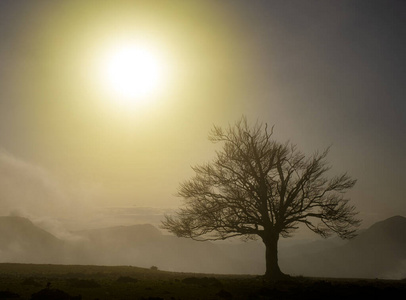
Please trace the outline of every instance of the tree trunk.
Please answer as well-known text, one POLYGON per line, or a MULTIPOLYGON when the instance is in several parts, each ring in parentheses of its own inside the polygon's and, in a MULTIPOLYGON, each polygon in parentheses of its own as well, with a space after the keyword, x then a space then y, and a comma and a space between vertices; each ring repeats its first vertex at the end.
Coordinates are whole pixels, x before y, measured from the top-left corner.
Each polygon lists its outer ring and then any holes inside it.
POLYGON ((279 279, 285 276, 285 274, 281 272, 278 262, 278 245, 279 235, 271 235, 264 239, 263 239, 266 249, 265 257, 266 259, 266 270, 265 277, 268 279, 279 279))

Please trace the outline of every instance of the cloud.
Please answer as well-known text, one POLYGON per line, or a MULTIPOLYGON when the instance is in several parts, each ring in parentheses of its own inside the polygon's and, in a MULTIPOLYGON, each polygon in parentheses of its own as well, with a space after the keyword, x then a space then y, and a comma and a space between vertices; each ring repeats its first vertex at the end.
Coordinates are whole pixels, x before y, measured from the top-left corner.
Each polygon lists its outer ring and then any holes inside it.
POLYGON ((69 186, 43 167, 24 160, 0 149, 0 205, 1 215, 10 215, 28 218, 36 225, 62 239, 75 239, 75 235, 70 232, 77 230, 125 225, 142 224, 151 224, 158 227, 165 213, 172 213, 171 209, 133 206, 108 206, 104 207, 98 206, 98 199, 103 197, 103 187, 97 186, 69 186))
POLYGON ((66 228, 74 225, 78 226, 86 221, 94 209, 90 203, 97 193, 77 187, 73 188, 69 187, 61 182, 50 172, 42 167, 23 160, 5 151, 0 149, 0 205, 1 215, 11 215, 24 217, 29 219, 37 225, 46 230, 60 237, 69 235, 66 228))
POLYGON ((13 212, 15 214, 22 210, 37 215, 48 215, 63 211, 63 208, 66 208, 68 201, 67 197, 63 192, 59 184, 45 169, 17 158, 14 156, 4 151, 0 151, 0 203, 2 207, 2 211, 8 213, 13 212))
POLYGON ((163 219, 165 214, 173 213, 173 209, 139 206, 109 206, 105 207, 99 208, 97 217, 93 221, 94 224, 89 225, 92 227, 107 227, 124 225, 145 224, 151 224, 155 226, 155 227, 159 227, 163 219))

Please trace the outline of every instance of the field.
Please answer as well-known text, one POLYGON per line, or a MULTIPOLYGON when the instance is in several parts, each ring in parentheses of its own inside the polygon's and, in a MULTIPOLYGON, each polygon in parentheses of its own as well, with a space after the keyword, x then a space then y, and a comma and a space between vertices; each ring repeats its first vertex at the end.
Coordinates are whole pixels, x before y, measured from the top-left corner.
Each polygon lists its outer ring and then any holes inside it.
POLYGON ((17 264, 0 264, 0 299, 81 299, 85 300, 106 299, 220 299, 357 299, 364 297, 371 299, 394 299, 406 294, 406 281, 343 279, 338 279, 294 277, 288 280, 277 282, 266 282, 259 276, 233 275, 216 275, 166 272, 155 269, 147 269, 125 266, 110 267, 106 266, 52 265, 17 264))

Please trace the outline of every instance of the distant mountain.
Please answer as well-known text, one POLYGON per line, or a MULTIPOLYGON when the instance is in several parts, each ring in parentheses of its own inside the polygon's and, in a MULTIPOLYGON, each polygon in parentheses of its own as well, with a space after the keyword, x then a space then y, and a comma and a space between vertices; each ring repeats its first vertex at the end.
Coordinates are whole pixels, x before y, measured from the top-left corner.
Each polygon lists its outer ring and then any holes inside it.
POLYGON ((25 218, 13 216, 0 216, 0 262, 16 262, 47 263, 60 261, 60 254, 63 247, 63 242, 51 234, 34 225, 31 221, 25 218))
MULTIPOLYGON (((261 242, 235 243, 222 243, 200 242, 163 234, 156 228, 150 224, 127 226, 121 226, 75 232, 76 239, 69 241, 63 241, 36 226, 27 219, 19 217, 0 217, 0 262, 49 263, 111 265, 130 265, 142 267, 156 266, 163 270, 182 272, 245 274, 263 274, 265 270, 264 247, 261 242)), ((375 224, 361 233, 354 239, 344 243, 335 238, 310 242, 282 244, 279 248, 279 262, 283 271, 290 274, 297 275, 324 277, 383 278, 406 278, 406 217, 396 216, 375 224)))
POLYGON ((121 226, 97 229, 87 230, 77 232, 80 236, 85 237, 93 243, 97 243, 99 245, 109 245, 113 244, 117 246, 126 246, 130 245, 133 246, 148 243, 162 238, 162 233, 158 229, 153 226, 149 224, 142 224, 144 225, 121 226))
POLYGON ((281 264, 288 273, 300 274, 310 276, 346 277, 369 278, 406 278, 406 218, 400 216, 396 216, 376 223, 353 239, 343 245, 322 250, 315 249, 311 252, 302 253, 298 251, 297 255, 283 258, 281 264))
POLYGON ((365 248, 371 246, 382 248, 382 247, 386 248, 390 247, 394 252, 391 254, 399 256, 406 255, 405 251, 398 252, 401 248, 406 246, 406 218, 401 216, 395 216, 382 221, 376 223, 366 230, 361 234, 354 239, 352 243, 353 247, 365 248))
MULTIPOLYGON (((83 261, 79 261, 79 263, 86 263, 110 265, 134 265, 142 267, 146 267, 157 266, 161 269, 172 271, 215 273, 243 273, 247 272, 240 264, 229 257, 216 245, 212 243, 204 243, 182 238, 178 238, 174 236, 163 235, 160 231, 151 225, 146 224, 144 225, 122 226, 77 232, 79 235, 86 239, 86 249, 83 261)), ((249 269, 248 264, 245 269, 249 269)))

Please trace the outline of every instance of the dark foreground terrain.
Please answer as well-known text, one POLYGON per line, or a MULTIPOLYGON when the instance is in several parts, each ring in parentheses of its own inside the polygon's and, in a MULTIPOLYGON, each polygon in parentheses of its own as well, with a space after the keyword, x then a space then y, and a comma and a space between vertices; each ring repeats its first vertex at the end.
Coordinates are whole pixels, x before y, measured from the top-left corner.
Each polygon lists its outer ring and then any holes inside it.
POLYGON ((212 275, 181 273, 175 273, 160 271, 155 268, 147 269, 123 266, 117 267, 95 266, 45 265, 23 264, 0 264, 0 299, 56 299, 60 300, 79 299, 87 300, 104 299, 360 299, 365 296, 369 299, 399 299, 406 295, 406 280, 395 281, 383 280, 335 279, 322 279, 298 277, 278 282, 264 282, 260 276, 212 275))

